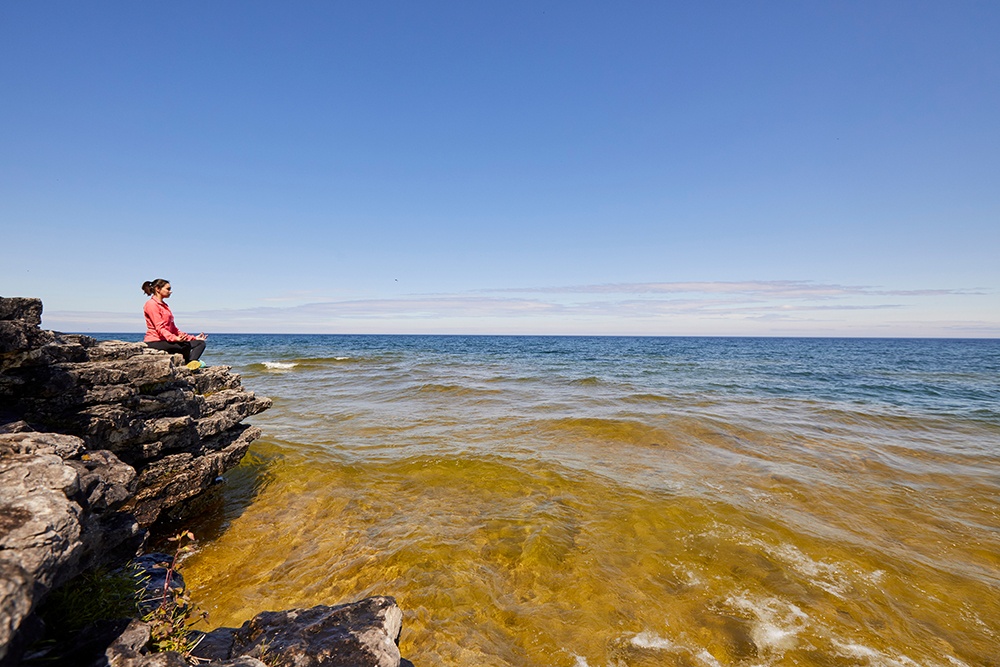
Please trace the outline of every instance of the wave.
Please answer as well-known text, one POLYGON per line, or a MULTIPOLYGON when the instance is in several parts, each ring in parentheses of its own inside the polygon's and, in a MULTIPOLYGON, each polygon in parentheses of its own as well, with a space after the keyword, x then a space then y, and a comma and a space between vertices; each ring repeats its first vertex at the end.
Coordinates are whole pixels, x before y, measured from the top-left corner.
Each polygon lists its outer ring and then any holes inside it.
POLYGON ((321 368, 326 366, 348 362, 361 361, 353 357, 343 356, 334 356, 332 357, 315 357, 297 358, 277 360, 270 360, 249 364, 249 368, 256 370, 277 371, 288 371, 294 369, 312 369, 321 368))
POLYGON ((500 390, 492 389, 484 389, 453 384, 425 383, 416 388, 417 393, 436 394, 448 394, 458 396, 469 396, 498 395, 504 393, 500 390))
POLYGON ((547 426, 554 431, 571 433, 582 437, 602 440, 654 446, 674 440, 669 434, 658 428, 635 420, 621 419, 591 418, 579 418, 570 417, 547 421, 547 426))
POLYGON ((956 431, 979 430, 984 427, 995 430, 998 425, 995 419, 996 413, 988 408, 984 408, 964 414, 957 410, 950 412, 916 414, 889 407, 860 406, 855 408, 817 404, 814 414, 818 416, 820 422, 829 426, 884 429, 888 432, 937 433, 944 431, 956 431))
POLYGON ((298 365, 293 362, 286 362, 266 361, 259 365, 268 370, 290 370, 296 367, 298 365))
POLYGON ((355 361, 361 361, 361 359, 347 356, 331 356, 327 357, 315 357, 295 358, 288 361, 298 365, 310 367, 316 367, 355 361))
POLYGON ((675 402, 675 399, 663 395, 648 393, 636 393, 623 397, 623 401, 634 403, 645 403, 649 402, 654 403, 662 403, 675 402))

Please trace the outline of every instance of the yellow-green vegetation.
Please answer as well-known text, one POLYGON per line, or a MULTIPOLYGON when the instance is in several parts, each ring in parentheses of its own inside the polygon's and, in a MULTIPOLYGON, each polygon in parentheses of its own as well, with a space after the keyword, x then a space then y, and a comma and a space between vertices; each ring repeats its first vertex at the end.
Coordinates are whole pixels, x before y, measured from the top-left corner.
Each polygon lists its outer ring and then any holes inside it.
POLYGON ((50 594, 38 611, 47 629, 47 637, 34 646, 42 655, 62 652, 73 646, 79 633, 98 622, 140 617, 150 625, 150 647, 153 652, 175 651, 188 658, 198 641, 192 628, 207 617, 191 600, 183 588, 176 585, 179 564, 193 549, 195 537, 189 530, 168 539, 175 545, 175 554, 168 565, 163 588, 152 592, 146 586, 148 577, 133 569, 111 571, 97 569, 85 572, 50 594))
POLYGON ((133 617, 137 615, 139 594, 135 577, 126 572, 111 572, 100 569, 83 573, 63 586, 53 591, 46 599, 39 613, 48 628, 61 635, 74 633, 98 621, 133 617))

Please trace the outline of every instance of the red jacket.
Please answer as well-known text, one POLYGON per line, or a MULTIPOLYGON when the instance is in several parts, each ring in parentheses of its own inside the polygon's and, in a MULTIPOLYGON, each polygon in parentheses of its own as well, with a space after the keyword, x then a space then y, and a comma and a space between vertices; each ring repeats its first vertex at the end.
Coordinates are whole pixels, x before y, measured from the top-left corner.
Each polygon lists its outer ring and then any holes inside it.
POLYGON ((154 298, 150 298, 143 307, 147 330, 143 341, 163 341, 176 342, 190 340, 191 336, 181 331, 176 327, 172 313, 169 307, 165 302, 159 301, 154 298))

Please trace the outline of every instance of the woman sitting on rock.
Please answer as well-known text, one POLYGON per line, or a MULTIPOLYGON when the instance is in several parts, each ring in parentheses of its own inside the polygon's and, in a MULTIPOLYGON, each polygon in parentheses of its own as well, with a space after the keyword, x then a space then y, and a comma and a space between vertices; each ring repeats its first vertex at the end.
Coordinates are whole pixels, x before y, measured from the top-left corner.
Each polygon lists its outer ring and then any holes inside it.
POLYGON ((193 336, 179 330, 175 325, 173 315, 165 300, 171 296, 171 284, 162 278, 142 283, 142 291, 151 297, 143 307, 147 329, 144 340, 149 347, 183 355, 188 367, 193 370, 206 365, 199 360, 205 349, 207 336, 203 333, 193 336))

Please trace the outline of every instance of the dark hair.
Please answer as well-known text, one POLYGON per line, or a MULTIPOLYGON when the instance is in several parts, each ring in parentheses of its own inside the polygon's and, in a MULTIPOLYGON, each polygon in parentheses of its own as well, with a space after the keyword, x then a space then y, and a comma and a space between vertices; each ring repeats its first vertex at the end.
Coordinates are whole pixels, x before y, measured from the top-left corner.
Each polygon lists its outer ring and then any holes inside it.
POLYGON ((152 281, 147 281, 142 284, 142 289, 145 294, 151 296, 153 295, 154 291, 169 283, 169 281, 161 278, 158 278, 152 281))

